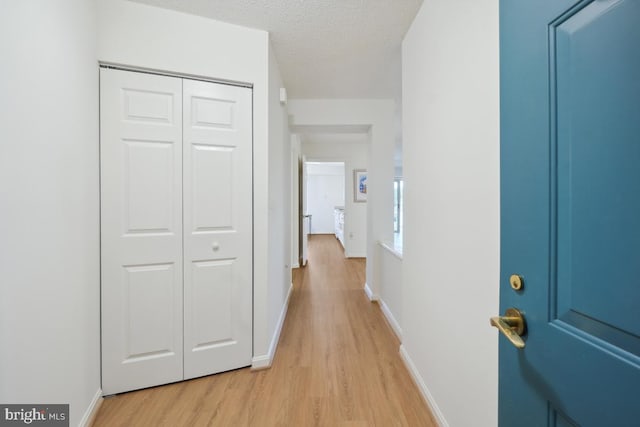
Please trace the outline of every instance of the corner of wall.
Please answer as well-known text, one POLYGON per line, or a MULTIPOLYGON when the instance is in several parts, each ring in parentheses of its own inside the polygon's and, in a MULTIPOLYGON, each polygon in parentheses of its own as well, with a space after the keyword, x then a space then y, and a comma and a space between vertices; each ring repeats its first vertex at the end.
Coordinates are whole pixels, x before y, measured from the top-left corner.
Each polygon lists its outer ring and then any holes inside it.
POLYGON ((104 400, 102 396, 102 389, 98 389, 79 423, 79 427, 87 427, 92 426, 98 413, 101 406, 104 400))
POLYGON ((276 327, 270 343, 268 352, 265 354, 252 357, 252 363, 251 370, 259 370, 271 367, 276 352, 280 337, 281 332, 285 322, 291 295, 293 291, 293 284, 291 283, 285 302, 280 313, 276 327))

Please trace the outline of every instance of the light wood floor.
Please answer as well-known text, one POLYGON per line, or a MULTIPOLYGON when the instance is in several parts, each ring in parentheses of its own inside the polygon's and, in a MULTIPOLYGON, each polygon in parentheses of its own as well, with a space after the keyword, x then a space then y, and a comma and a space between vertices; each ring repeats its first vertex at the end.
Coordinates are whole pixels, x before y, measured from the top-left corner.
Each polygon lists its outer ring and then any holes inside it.
POLYGON ((307 267, 294 270, 294 288, 273 366, 267 370, 252 372, 248 368, 159 387, 119 395, 105 399, 96 417, 94 426, 333 426, 415 426, 436 427, 435 422, 411 379, 398 354, 399 343, 384 319, 378 305, 368 301, 363 290, 365 279, 365 261, 361 259, 345 259, 340 245, 332 235, 317 235, 310 238, 309 262, 307 267))

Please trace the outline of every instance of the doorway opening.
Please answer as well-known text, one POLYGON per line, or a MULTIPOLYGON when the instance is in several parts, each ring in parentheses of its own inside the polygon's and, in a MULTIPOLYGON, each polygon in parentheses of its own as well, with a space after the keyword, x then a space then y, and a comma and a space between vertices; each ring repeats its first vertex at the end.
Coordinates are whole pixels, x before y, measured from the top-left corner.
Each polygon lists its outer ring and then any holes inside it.
POLYGON ((292 266, 304 266, 306 258, 303 252, 307 245, 303 240, 309 233, 334 235, 346 258, 367 258, 368 232, 367 220, 369 204, 357 199, 354 185, 356 174, 367 170, 370 156, 370 135, 359 128, 343 129, 337 134, 335 129, 316 128, 310 129, 292 128, 292 150, 291 154, 292 168, 292 218, 296 219, 292 224, 292 266), (305 233, 303 229, 305 225, 310 229, 305 233), (310 178, 306 175, 309 168, 310 178))
MULTIPOLYGON (((305 215, 309 215, 309 234, 335 234, 344 247, 344 236, 339 231, 338 223, 340 211, 344 217, 345 193, 345 162, 338 162, 306 161, 307 175, 305 197, 307 198, 305 215)), ((342 223, 341 231, 344 228, 342 223)))

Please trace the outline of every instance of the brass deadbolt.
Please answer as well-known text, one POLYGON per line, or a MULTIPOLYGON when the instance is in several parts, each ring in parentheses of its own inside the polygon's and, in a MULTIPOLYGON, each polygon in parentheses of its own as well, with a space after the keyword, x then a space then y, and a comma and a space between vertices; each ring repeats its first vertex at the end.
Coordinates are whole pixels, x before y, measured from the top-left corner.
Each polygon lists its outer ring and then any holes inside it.
POLYGON ((524 281, 522 277, 519 275, 513 274, 515 275, 511 275, 509 281, 511 286, 514 290, 518 291, 522 290, 524 285, 524 281))

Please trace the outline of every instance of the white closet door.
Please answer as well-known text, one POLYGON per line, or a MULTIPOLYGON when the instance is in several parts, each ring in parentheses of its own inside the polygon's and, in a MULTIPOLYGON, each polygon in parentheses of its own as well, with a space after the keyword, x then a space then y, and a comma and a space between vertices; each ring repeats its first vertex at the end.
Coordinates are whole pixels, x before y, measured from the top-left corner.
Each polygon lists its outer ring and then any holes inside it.
POLYGON ((184 110, 184 299, 184 374, 186 379, 250 365, 252 352, 252 100, 250 89, 206 82, 184 80, 183 106, 184 110))
POLYGON ((182 79, 106 69, 101 69, 101 217, 102 283, 102 367, 103 391, 105 395, 181 380, 183 376, 182 191, 182 79))

